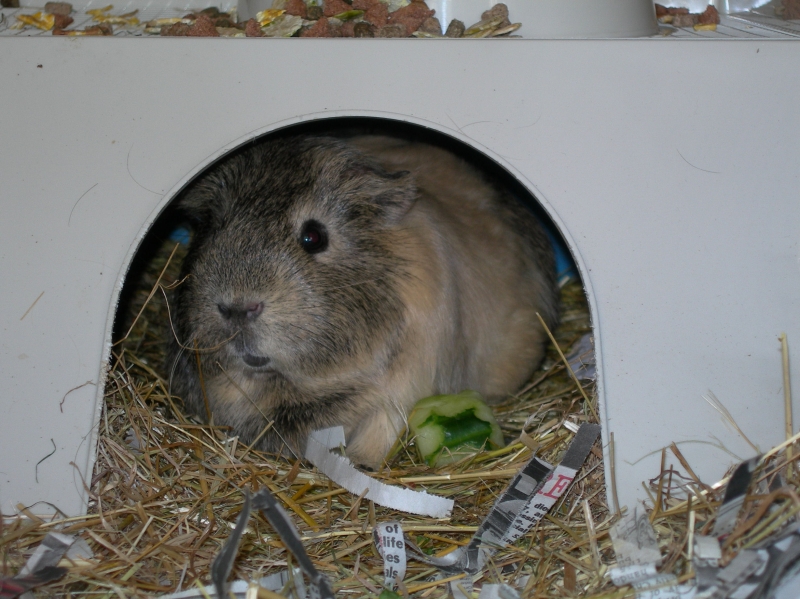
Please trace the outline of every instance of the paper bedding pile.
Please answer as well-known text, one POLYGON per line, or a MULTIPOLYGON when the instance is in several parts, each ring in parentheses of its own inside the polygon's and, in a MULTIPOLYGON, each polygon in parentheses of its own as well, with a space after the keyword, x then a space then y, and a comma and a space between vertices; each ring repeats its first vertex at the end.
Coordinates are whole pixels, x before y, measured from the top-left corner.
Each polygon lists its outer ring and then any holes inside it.
MULTIPOLYGON (((699 483, 681 507, 688 517, 682 549, 690 569, 683 577, 663 570, 666 562, 650 519, 659 513, 635 507, 620 517, 608 530, 617 562, 613 567, 600 566, 596 574, 610 579, 617 587, 640 599, 672 598, 677 599, 732 599, 763 598, 786 599, 800 597, 800 525, 796 522, 800 507, 800 499, 785 480, 787 464, 778 458, 799 439, 799 434, 768 453, 741 463, 717 489, 699 483), (716 491, 724 493, 713 517, 698 527, 698 511, 691 510, 693 499, 710 504, 716 491), (766 492, 759 502, 747 491, 755 486, 766 492)), ((488 514, 468 542, 442 557, 428 555, 404 534, 401 521, 380 522, 372 527, 372 541, 383 562, 382 598, 410 595, 405 580, 408 560, 416 560, 433 567, 435 576, 454 599, 473 597, 515 599, 529 589, 530 575, 519 578, 516 584, 484 582, 477 590, 473 584, 499 551, 528 534, 568 490, 600 434, 600 426, 586 423, 579 427, 557 467, 533 456, 495 501, 488 514)), ((163 599, 200 599, 208 597, 284 597, 333 599, 336 595, 329 579, 315 566, 291 517, 266 486, 252 495, 245 487, 242 507, 233 528, 210 568, 213 584, 167 595, 163 599), (244 534, 249 525, 253 510, 260 511, 298 564, 255 581, 228 581, 244 534)), ((314 432, 305 457, 335 482, 354 494, 363 487, 362 498, 389 503, 400 511, 446 519, 454 508, 451 500, 378 482, 355 469, 347 459, 336 452, 345 442, 341 427, 314 432)), ((58 563, 92 559, 92 550, 84 539, 53 531, 46 536, 17 575, 0 581, 0 597, 12 598, 63 576, 68 569, 58 563)), ((656 489, 662 495, 666 477, 660 476, 656 489)), ((596 536, 588 539, 597 558, 596 536)))

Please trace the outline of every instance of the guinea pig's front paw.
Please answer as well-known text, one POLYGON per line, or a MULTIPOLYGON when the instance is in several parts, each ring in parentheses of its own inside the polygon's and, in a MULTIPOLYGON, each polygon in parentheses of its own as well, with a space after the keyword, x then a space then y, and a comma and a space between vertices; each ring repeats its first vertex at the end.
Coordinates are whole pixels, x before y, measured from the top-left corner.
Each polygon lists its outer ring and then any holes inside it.
POLYGON ((351 447, 349 443, 346 451, 347 457, 356 465, 369 471, 377 471, 382 465, 385 457, 391 447, 391 443, 387 446, 382 445, 380 450, 367 451, 356 440, 351 447))
POLYGON ((346 450, 348 458, 356 464, 371 470, 378 470, 383 464, 385 458, 403 427, 393 424, 385 413, 380 413, 368 419, 349 434, 346 450))
POLYGON ((347 449, 347 456, 351 462, 368 470, 378 470, 383 464, 383 459, 392 447, 394 440, 394 436, 391 441, 387 443, 382 439, 377 439, 371 443, 361 443, 359 438, 348 442, 347 449))

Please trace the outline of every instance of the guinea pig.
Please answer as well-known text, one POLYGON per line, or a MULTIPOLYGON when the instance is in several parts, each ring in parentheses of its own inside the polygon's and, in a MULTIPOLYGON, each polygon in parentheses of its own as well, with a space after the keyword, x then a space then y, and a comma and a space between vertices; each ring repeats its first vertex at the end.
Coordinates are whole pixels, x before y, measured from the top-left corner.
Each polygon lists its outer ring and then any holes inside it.
POLYGON ((546 334, 536 316, 537 311, 551 328, 557 320, 557 289, 551 244, 538 220, 512 196, 453 153, 433 145, 378 136, 343 139, 301 136, 254 142, 207 170, 182 195, 178 203, 197 223, 174 297, 172 345, 168 355, 171 389, 195 415, 229 427, 244 442, 266 451, 280 451, 285 444, 301 456, 310 431, 340 424, 345 430, 348 456, 358 464, 377 468, 405 426, 407 415, 417 401, 427 396, 473 389, 492 402, 514 393, 530 376, 543 357, 546 334))

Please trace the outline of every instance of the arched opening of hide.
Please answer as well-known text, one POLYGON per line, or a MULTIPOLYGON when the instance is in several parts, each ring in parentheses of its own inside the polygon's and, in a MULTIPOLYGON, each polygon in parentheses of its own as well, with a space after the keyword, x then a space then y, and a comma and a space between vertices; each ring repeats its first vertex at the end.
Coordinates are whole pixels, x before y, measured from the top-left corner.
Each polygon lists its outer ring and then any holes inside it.
MULTIPOLYGON (((548 246, 555 256, 559 319, 551 332, 581 383, 577 384, 557 349, 548 338, 543 358, 531 366, 529 377, 492 405, 507 446, 473 452, 450 465, 433 468, 414 453, 415 441, 409 431, 399 431, 385 460, 371 466, 382 479, 399 484, 433 475, 428 492, 459 497, 459 509, 453 514, 454 522, 474 526, 486 513, 508 479, 484 480, 487 470, 509 471, 524 464, 534 450, 546 459, 561 454, 570 431, 583 422, 597 422, 592 325, 587 298, 578 271, 560 232, 531 191, 499 164, 464 142, 418 125, 371 118, 342 118, 314 121, 277 130, 237 148, 203 170, 163 211, 142 243, 132 263, 122 291, 115 323, 111 374, 107 384, 105 414, 102 421, 95 484, 112 495, 103 499, 104 509, 117 503, 162 501, 175 513, 189 513, 185 534, 195 533, 192 543, 210 535, 221 542, 227 534, 213 523, 237 512, 242 503, 238 488, 267 486, 283 498, 302 527, 339 527, 347 523, 384 517, 381 506, 371 506, 330 484, 291 448, 279 454, 261 451, 260 443, 275 423, 237 435, 230 418, 208 422, 213 402, 207 402, 215 383, 201 354, 210 348, 187 337, 179 339, 185 361, 199 372, 196 385, 202 400, 186 401, 171 383, 175 363, 168 350, 176 335, 182 336, 174 296, 187 275, 180 267, 198 233, 197 223, 180 205, 188 190, 215 168, 242 155, 253 144, 296 140, 298 136, 325 135, 348 141, 362 135, 382 135, 429 144, 455 154, 530 213, 546 231, 548 246), (436 484, 436 476, 452 472, 484 474, 447 487, 436 484), (125 461, 119 452, 131 452, 140 469, 122 482, 125 461)), ((591 497, 605 511, 601 456, 593 455, 591 484, 600 490, 591 497)), ((262 556, 243 565, 241 574, 259 567, 265 549, 272 559, 286 559, 279 547, 250 549, 262 556)), ((435 536, 417 539, 424 550, 440 551, 443 541, 435 536)), ((234 300, 217 309, 224 320, 235 317, 234 300)), ((242 323, 260 315, 265 308, 240 310, 242 323)), ((221 369, 234 388, 248 396, 239 379, 221 369)), ((178 576, 183 568, 176 556, 165 557, 178 576)), ((212 554, 214 548, 193 547, 196 552, 212 554)), ((265 357, 251 351, 244 359, 257 360, 265 357)), ((206 577, 199 569, 195 577, 206 577)))

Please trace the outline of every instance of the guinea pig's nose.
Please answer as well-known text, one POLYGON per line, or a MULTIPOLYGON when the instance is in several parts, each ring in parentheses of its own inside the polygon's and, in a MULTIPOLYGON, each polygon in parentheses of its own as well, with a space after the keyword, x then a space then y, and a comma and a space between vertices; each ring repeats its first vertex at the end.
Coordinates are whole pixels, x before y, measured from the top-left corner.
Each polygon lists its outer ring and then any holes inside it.
POLYGON ((264 306, 263 302, 252 302, 247 304, 241 303, 234 303, 228 304, 220 303, 216 305, 223 318, 227 320, 252 320, 258 317, 263 311, 264 306))

